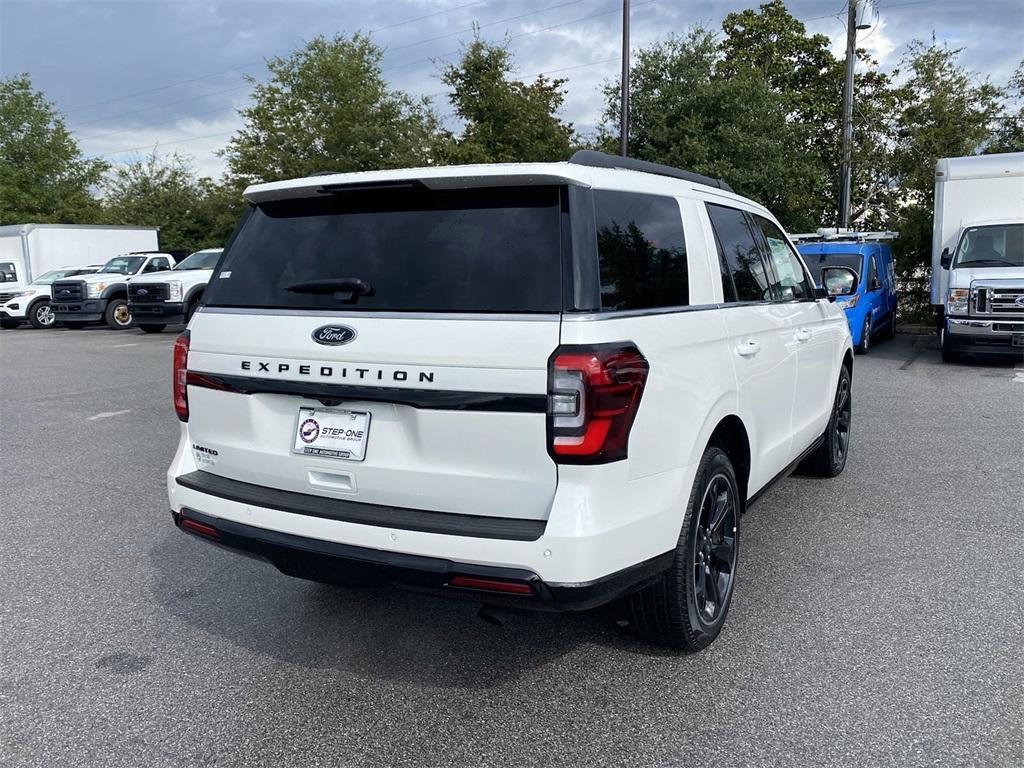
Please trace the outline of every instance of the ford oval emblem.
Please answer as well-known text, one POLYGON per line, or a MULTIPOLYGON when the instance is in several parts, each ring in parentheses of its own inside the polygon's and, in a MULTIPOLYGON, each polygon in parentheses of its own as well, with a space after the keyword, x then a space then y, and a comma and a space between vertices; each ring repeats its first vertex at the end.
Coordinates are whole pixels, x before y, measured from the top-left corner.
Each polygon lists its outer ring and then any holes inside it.
POLYGON ((311 336, 312 340, 319 344, 334 346, 346 344, 354 340, 357 335, 356 331, 351 327, 340 325, 328 325, 319 327, 312 332, 311 336))
POLYGON ((144 288, 140 288, 137 293, 139 294, 137 295, 148 295, 148 291, 144 288))

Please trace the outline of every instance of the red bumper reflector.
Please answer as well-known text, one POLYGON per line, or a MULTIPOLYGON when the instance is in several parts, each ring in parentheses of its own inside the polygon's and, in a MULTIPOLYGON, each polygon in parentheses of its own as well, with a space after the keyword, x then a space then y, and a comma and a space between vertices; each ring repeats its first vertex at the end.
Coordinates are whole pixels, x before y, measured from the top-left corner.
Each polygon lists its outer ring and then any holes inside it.
POLYGON ((532 595, 533 591, 530 585, 522 582, 513 582, 466 576, 454 576, 448 581, 448 586, 462 588, 519 595, 532 595))
POLYGON ((182 528, 202 536, 213 538, 219 538, 219 533, 216 528, 207 524, 184 517, 182 517, 180 524, 182 528))

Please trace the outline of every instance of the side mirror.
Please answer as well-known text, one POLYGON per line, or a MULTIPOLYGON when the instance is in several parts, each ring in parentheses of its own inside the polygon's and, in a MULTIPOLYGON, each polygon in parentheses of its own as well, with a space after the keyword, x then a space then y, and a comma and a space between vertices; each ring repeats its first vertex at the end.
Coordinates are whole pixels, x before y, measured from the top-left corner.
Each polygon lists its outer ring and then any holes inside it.
POLYGON ((838 266, 822 268, 822 285, 830 298, 852 295, 856 292, 858 281, 858 274, 850 268, 838 266))
POLYGON ((947 270, 951 267, 952 257, 950 253, 949 248, 945 248, 942 252, 940 258, 940 263, 942 268, 947 270))

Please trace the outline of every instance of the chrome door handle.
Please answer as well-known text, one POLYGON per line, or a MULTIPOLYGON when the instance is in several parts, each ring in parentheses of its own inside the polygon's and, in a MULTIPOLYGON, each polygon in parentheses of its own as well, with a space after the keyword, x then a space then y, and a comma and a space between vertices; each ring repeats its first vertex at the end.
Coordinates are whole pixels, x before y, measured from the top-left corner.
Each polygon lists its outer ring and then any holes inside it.
POLYGON ((795 336, 796 340, 800 342, 804 342, 809 341, 812 337, 812 333, 808 330, 804 329, 800 329, 796 331, 795 336))
POLYGON ((736 349, 737 354, 744 357, 751 357, 757 354, 760 350, 760 344, 755 341, 751 340, 737 346, 736 349))

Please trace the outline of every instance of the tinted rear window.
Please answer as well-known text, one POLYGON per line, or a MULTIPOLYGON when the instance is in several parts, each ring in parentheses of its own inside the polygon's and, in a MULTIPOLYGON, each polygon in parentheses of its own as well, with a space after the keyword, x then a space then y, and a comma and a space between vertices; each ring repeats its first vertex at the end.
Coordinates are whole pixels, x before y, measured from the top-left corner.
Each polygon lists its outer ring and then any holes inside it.
POLYGON ((561 273, 560 196, 558 187, 525 187, 440 191, 420 189, 350 191, 310 198, 266 203, 256 207, 238 232, 205 294, 208 306, 272 308, 343 309, 350 311, 547 312, 561 311, 561 273), (348 293, 321 294, 290 291, 286 288, 303 282, 354 279, 366 283, 373 292, 347 304, 348 293))
POLYGON ((604 310, 625 310, 683 306, 688 304, 688 279, 685 241, 678 202, 672 198, 638 193, 594 190, 594 199, 601 286, 601 303, 604 310))

